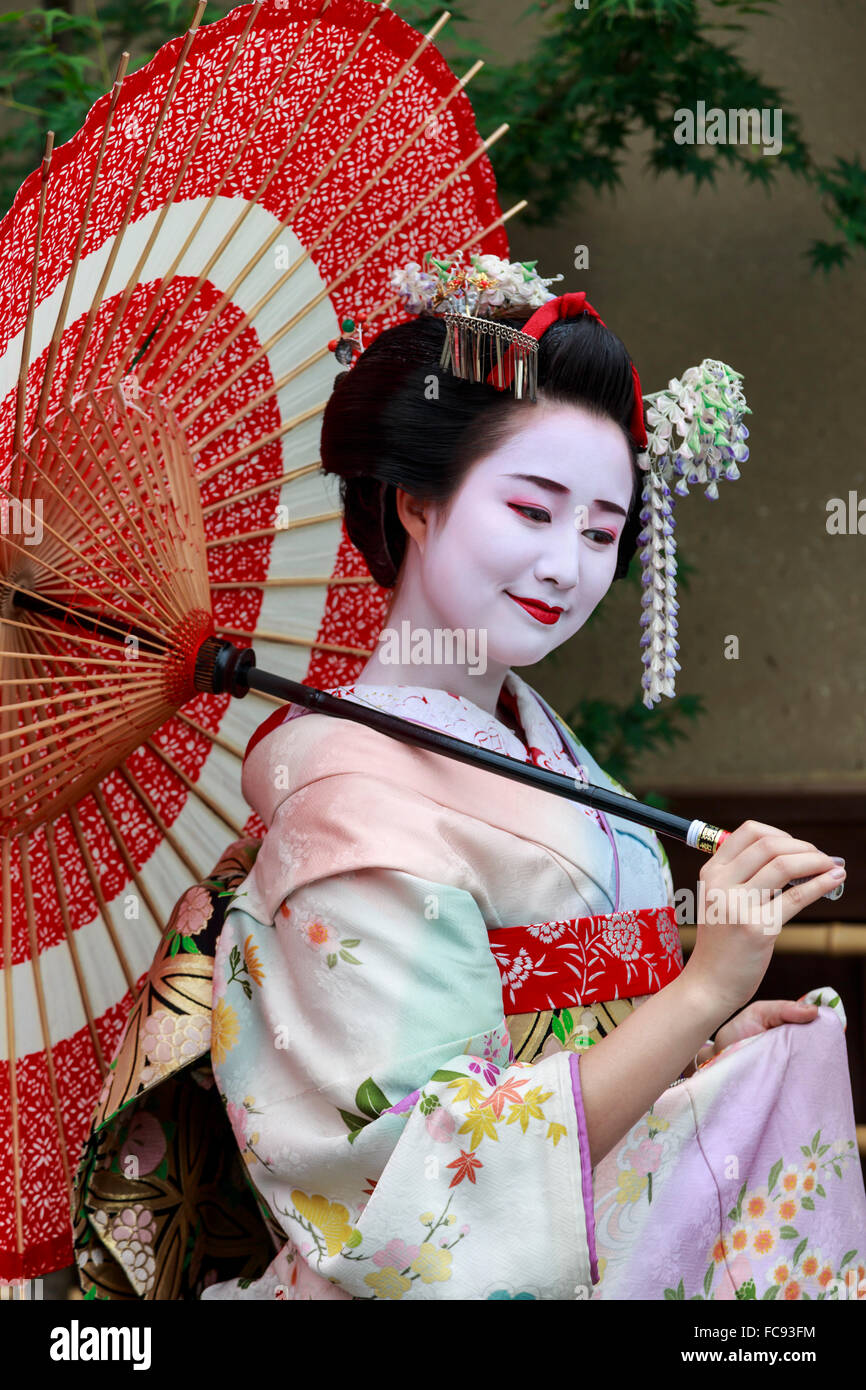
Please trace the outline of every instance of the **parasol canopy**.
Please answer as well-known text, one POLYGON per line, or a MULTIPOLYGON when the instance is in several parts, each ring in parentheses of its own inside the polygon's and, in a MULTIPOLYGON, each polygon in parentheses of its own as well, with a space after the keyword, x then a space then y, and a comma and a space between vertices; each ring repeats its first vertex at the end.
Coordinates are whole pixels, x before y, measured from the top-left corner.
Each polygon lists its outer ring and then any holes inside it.
POLYGON ((449 69, 433 44, 447 14, 423 37, 382 5, 360 0, 272 0, 236 9, 213 26, 193 25, 132 76, 124 69, 70 142, 47 151, 0 225, 0 869, 0 1011, 0 1278, 32 1277, 71 1262, 70 1183, 106 1069, 130 1007, 179 894, 204 875, 227 840, 264 830, 240 796, 240 765, 248 738, 280 699, 253 691, 243 700, 193 690, 194 655, 208 635, 255 647, 258 665, 325 689, 352 680, 376 643, 388 596, 372 579, 342 527, 335 482, 318 469, 319 423, 338 365, 328 347, 345 316, 364 311, 380 331, 406 315, 389 286, 392 269, 441 246, 508 256, 507 241, 486 149, 505 127, 481 142, 463 86, 449 69))

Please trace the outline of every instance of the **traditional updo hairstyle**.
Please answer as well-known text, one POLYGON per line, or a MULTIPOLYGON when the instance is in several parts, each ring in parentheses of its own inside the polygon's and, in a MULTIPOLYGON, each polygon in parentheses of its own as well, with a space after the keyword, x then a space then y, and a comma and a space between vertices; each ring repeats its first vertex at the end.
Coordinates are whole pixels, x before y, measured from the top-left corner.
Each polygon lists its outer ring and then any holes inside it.
MULTIPOLYGON (((487 384, 464 381, 439 365, 446 328, 441 316, 424 310, 419 316, 382 331, 348 369, 338 375, 324 413, 321 440, 322 471, 340 476, 340 493, 348 535, 363 556, 376 583, 393 588, 405 554, 407 535, 396 510, 395 491, 399 486, 416 499, 435 504, 445 514, 471 465, 501 445, 538 405, 487 384)), ((629 513, 619 541, 615 579, 624 578, 637 547, 643 474, 637 464, 638 445, 629 431, 634 395, 631 359, 619 338, 590 314, 553 322, 539 340, 537 381, 539 396, 585 408, 620 425, 632 455, 633 487, 629 513)), ((499 320, 519 328, 533 312, 511 310, 499 320)))

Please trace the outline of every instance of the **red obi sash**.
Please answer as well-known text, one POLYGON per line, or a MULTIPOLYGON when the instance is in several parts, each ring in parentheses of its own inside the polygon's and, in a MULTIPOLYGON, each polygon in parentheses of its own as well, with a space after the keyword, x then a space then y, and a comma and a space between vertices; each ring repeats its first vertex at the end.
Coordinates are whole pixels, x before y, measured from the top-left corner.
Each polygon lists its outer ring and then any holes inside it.
POLYGON ((682 972, 684 962, 674 906, 622 911, 606 915, 490 930, 489 942, 501 974, 505 1014, 547 1010, 656 993, 682 972))

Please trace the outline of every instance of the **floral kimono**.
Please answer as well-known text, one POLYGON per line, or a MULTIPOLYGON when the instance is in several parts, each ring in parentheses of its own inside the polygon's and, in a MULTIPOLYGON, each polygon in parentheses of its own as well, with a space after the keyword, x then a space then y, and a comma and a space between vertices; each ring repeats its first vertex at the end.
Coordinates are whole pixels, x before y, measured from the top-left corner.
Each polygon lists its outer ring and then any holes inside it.
MULTIPOLYGON (((242 791, 268 828, 263 841, 233 845, 209 882, 184 894, 112 1065, 76 1181, 76 1243, 82 1284, 90 1296, 227 1299, 523 1299, 825 1297, 851 1272, 865 1278, 866 1200, 857 1152, 841 1003, 829 988, 805 996, 824 1006, 810 1025, 785 1025, 735 1045, 671 1086, 593 1170, 581 1098, 579 1057, 683 969, 668 862, 657 836, 638 825, 385 737, 366 727, 287 706, 261 725, 246 751, 242 791)), ((503 688, 501 721, 462 697, 415 687, 344 686, 334 692, 513 757, 620 791, 534 690, 510 672, 503 688)))

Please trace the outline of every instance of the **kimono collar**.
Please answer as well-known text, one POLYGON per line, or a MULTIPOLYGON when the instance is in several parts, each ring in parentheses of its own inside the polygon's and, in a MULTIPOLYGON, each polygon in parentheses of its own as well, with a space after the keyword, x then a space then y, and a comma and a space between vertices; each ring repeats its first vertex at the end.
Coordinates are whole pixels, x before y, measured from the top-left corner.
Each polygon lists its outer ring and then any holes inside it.
MULTIPOLYGON (((642 841, 661 864, 663 855, 655 834, 636 823, 613 816, 600 816, 596 810, 505 779, 494 803, 489 800, 490 779, 468 765, 435 757, 386 738, 384 752, 379 749, 380 737, 362 725, 312 717, 302 707, 290 705, 276 710, 249 741, 243 769, 243 795, 267 827, 281 802, 315 780, 355 770, 377 777, 386 762, 393 777, 424 792, 443 805, 455 805, 481 818, 497 820, 516 829, 536 821, 541 839, 563 857, 599 866, 599 881, 615 906, 619 901, 619 859, 616 842, 623 835, 642 841), (284 763, 286 779, 275 785, 272 766, 284 763), (615 871, 609 883, 611 852, 615 871), (270 734, 267 748, 257 745, 270 734), (300 739, 289 736, 298 726, 300 739)), ((503 686, 516 705, 529 750, 504 724, 465 697, 428 687, 355 685, 333 687, 333 694, 353 699, 524 762, 529 761, 553 771, 588 782, 631 795, 596 763, 561 719, 527 683, 510 671, 503 686)))
MULTIPOLYGON (((360 682, 331 687, 329 692, 341 698, 350 698, 384 711, 522 761, 530 761, 549 770, 565 770, 559 758, 551 759, 549 752, 552 741, 559 744, 564 758, 568 761, 563 735, 556 736, 548 718, 529 685, 510 670, 506 675, 502 689, 503 703, 515 713, 527 739, 525 744, 501 721, 466 697, 436 688, 408 685, 383 686, 360 682)), ((259 741, 281 725, 309 712, 298 706, 290 705, 275 711, 255 732, 247 745, 245 761, 259 741)))

